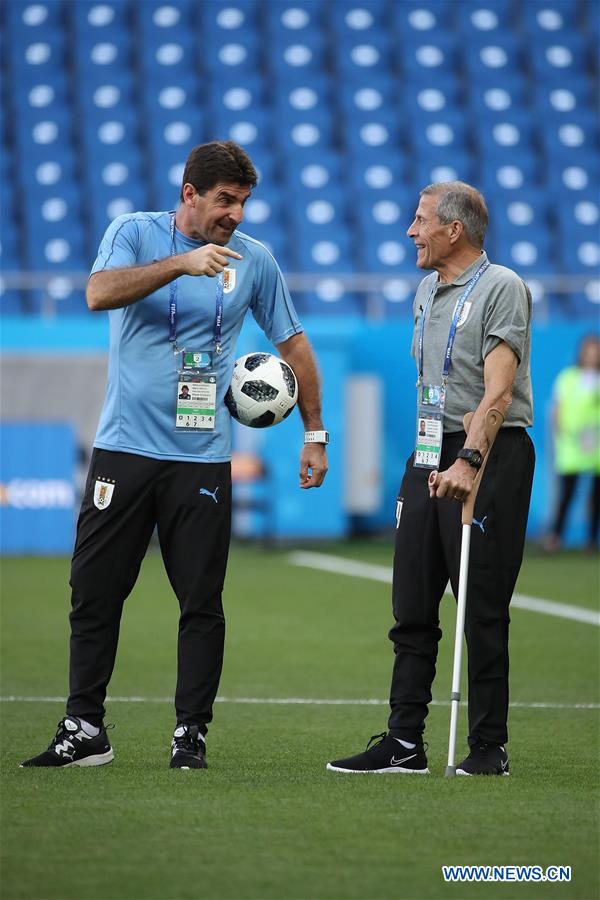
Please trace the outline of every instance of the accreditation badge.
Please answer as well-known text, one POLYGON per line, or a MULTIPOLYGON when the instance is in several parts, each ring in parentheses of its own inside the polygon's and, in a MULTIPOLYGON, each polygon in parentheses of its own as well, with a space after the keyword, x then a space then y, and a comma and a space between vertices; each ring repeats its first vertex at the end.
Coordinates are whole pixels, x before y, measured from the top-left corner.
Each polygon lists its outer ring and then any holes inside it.
POLYGON ((182 352, 182 366, 177 372, 177 381, 175 423, 175 430, 188 432, 213 430, 215 426, 216 410, 217 376, 213 369, 212 351, 186 351, 182 352))
POLYGON ((431 385, 421 384, 418 389, 416 436, 415 440, 414 467, 433 469, 438 468, 440 463, 443 435, 443 423, 446 388, 441 385, 431 385))

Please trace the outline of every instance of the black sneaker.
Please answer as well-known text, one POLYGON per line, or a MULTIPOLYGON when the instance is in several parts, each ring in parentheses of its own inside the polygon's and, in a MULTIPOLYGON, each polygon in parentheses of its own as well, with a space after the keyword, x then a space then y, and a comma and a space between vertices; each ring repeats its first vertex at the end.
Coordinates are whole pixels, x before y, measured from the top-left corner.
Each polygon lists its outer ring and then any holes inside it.
POLYGON ((424 744, 419 740, 414 749, 408 749, 402 745, 399 739, 385 733, 371 737, 365 751, 352 757, 335 761, 328 763, 326 768, 331 771, 346 773, 390 773, 413 774, 429 774, 424 744))
POLYGON ((113 760, 114 754, 109 742, 105 728, 102 727, 96 738, 89 735, 82 729, 80 720, 74 716, 67 716, 58 723, 56 735, 46 751, 21 763, 19 767, 83 767, 103 765, 113 760))
POLYGON ((179 725, 175 729, 171 746, 172 750, 170 768, 187 769, 207 769, 205 754, 206 750, 204 739, 197 726, 179 725))
POLYGON ((504 746, 491 745, 484 743, 473 746, 468 756, 457 766, 456 775, 472 776, 477 775, 492 775, 509 776, 509 758, 504 746))

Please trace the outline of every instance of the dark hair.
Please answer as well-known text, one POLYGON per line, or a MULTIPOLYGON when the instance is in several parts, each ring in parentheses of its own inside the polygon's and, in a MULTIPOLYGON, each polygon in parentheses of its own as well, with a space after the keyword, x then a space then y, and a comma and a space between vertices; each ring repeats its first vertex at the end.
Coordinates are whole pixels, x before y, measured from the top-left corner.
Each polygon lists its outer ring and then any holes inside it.
POLYGON ((482 248, 488 225, 488 211, 482 194, 475 188, 462 181, 433 183, 421 191, 421 195, 434 195, 439 197, 436 210, 439 221, 443 225, 449 224, 453 221, 458 220, 463 224, 465 236, 470 244, 475 247, 482 248))
POLYGON ((251 188, 255 187, 258 179, 256 171, 249 157, 241 147, 232 141, 222 142, 215 141, 194 147, 187 158, 182 181, 182 187, 180 199, 183 199, 183 185, 190 182, 201 195, 220 182, 237 184, 251 188))
POLYGON ((588 346, 592 345, 595 347, 597 355, 596 365, 596 369, 600 371, 600 336, 595 333, 588 333, 582 337, 579 344, 577 358, 577 365, 582 368, 584 353, 588 346))

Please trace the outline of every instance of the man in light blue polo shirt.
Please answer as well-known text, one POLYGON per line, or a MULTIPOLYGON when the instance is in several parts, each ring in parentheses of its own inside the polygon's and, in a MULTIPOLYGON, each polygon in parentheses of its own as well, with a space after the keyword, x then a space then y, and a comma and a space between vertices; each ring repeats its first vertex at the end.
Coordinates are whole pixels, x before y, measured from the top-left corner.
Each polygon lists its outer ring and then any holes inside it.
POLYGON ((105 233, 88 283, 87 300, 90 310, 109 310, 110 336, 108 383, 79 519, 72 568, 70 691, 66 715, 48 749, 22 766, 93 766, 110 762, 114 755, 103 726, 105 695, 115 662, 122 605, 134 585, 152 533, 156 527, 166 569, 180 604, 176 706, 177 722, 171 746, 171 768, 206 768, 205 737, 221 673, 225 625, 221 600, 229 546, 231 517, 231 421, 223 400, 233 372, 236 343, 247 309, 298 376, 299 406, 306 430, 300 465, 300 488, 320 487, 327 469, 317 366, 276 261, 261 243, 236 230, 258 176, 247 154, 233 142, 214 142, 193 148, 186 164, 177 212, 139 212, 118 217, 105 233), (189 415, 180 404, 192 402, 189 415))

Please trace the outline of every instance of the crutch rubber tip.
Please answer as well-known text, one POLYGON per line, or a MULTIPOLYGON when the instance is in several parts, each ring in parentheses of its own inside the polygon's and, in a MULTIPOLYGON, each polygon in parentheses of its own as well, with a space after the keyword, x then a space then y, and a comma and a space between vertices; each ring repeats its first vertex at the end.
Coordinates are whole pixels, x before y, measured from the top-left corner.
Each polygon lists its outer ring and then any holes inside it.
POLYGON ((447 766, 445 772, 445 777, 447 778, 451 778, 456 777, 456 766, 447 766))

